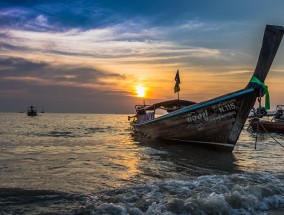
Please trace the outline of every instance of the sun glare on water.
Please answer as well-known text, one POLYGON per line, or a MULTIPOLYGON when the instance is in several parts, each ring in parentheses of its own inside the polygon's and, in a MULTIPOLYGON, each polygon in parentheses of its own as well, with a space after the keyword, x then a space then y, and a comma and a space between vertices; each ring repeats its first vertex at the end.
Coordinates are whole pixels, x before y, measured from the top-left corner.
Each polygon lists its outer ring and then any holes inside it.
POLYGON ((146 88, 141 86, 136 86, 136 92, 138 97, 144 97, 145 95, 146 88))

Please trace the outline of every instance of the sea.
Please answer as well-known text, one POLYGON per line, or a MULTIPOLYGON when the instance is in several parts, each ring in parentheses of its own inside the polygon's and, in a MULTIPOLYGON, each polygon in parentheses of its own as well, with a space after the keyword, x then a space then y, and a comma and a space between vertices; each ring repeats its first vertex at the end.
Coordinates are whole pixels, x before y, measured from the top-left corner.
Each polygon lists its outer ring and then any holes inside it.
POLYGON ((24 113, 0 113, 0 215, 40 214, 81 215, 88 214, 92 215, 105 214, 121 215, 162 214, 170 215, 179 214, 230 214, 237 215, 260 214, 277 215, 284 214, 284 149, 280 144, 284 145, 284 135, 274 134, 258 134, 250 133, 245 126, 232 153, 219 151, 182 143, 151 140, 133 135, 127 116, 120 114, 93 114, 41 113, 35 117, 29 117, 24 113))

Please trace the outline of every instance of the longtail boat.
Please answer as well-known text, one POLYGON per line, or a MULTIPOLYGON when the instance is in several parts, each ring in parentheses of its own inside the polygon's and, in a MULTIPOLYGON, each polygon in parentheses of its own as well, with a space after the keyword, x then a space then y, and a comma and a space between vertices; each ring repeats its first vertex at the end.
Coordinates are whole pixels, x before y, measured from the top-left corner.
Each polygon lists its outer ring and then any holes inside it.
POLYGON ((251 132, 267 132, 284 134, 284 105, 277 105, 276 108, 276 112, 273 114, 269 114, 265 115, 268 116, 264 119, 261 117, 256 116, 250 120, 248 129, 251 130, 253 131, 251 132), (272 116, 272 119, 270 120, 269 121, 269 116, 272 116))
POLYGON ((216 147, 223 150, 232 151, 238 139, 250 111, 254 105, 256 100, 259 96, 263 96, 266 92, 267 88, 264 82, 269 71, 283 36, 284 30, 283 26, 277 26, 267 25, 265 29, 264 35, 257 65, 253 74, 252 78, 244 89, 224 95, 205 101, 198 103, 182 100, 176 100, 166 101, 150 105, 135 105, 136 115, 127 117, 131 122, 134 133, 153 139, 179 141, 203 145, 216 147), (155 113, 157 109, 163 109, 169 113, 161 116, 155 117, 155 113))
POLYGON ((257 132, 266 133, 264 132, 275 133, 284 134, 284 121, 269 121, 263 120, 263 121, 256 118, 255 118, 251 120, 249 125, 253 132, 257 132))
POLYGON ((33 106, 29 106, 31 107, 28 107, 27 115, 30 116, 37 116, 37 111, 35 107, 33 106))

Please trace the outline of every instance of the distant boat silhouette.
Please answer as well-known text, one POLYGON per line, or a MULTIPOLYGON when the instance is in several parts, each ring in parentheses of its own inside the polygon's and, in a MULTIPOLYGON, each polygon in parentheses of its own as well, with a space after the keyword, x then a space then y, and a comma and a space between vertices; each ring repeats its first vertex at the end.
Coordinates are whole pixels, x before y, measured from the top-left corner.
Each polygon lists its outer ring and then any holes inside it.
POLYGON ((29 109, 28 110, 27 115, 30 116, 37 116, 37 111, 36 107, 32 106, 31 106, 27 108, 29 109))
POLYGON ((44 108, 44 107, 43 105, 41 113, 45 113, 44 108))

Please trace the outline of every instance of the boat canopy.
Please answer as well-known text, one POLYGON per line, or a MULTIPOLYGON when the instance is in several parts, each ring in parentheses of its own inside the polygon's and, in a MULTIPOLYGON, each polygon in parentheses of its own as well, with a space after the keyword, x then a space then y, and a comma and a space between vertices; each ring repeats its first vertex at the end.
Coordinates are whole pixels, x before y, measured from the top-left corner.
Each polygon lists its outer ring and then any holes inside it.
POLYGON ((186 106, 189 106, 195 104, 195 102, 184 100, 168 100, 170 101, 165 101, 158 103, 156 103, 152 105, 136 105, 135 107, 138 112, 141 110, 148 111, 153 111, 157 109, 161 109, 165 110, 169 112, 182 108, 186 106))

